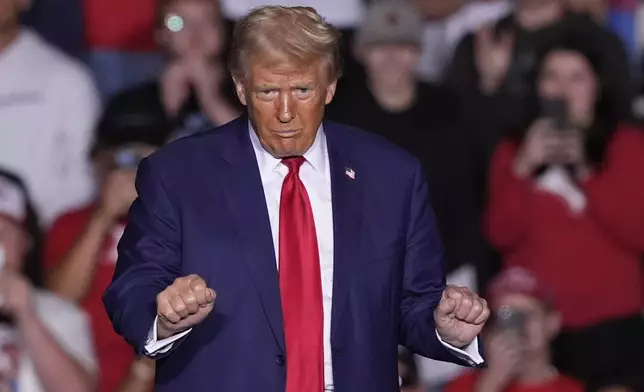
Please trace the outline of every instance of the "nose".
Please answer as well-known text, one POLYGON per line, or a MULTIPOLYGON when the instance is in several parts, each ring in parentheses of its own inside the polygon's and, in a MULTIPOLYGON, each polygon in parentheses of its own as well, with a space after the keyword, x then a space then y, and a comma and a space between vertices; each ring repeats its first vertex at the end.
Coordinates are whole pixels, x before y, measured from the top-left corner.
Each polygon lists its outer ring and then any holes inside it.
POLYGON ((281 123, 288 123, 294 118, 295 114, 295 109, 294 107, 295 103, 293 98, 290 92, 286 92, 282 91, 279 96, 277 106, 278 104, 277 111, 278 118, 281 123))

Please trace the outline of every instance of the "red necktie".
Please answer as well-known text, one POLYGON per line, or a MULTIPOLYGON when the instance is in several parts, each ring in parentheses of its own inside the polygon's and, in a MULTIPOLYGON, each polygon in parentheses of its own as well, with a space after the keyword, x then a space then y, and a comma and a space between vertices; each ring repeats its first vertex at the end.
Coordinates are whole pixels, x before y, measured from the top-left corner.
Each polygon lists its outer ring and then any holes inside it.
POLYGON ((316 230, 310 202, 305 188, 299 177, 299 170, 305 159, 300 157, 282 159, 282 163, 288 167, 289 171, 282 185, 279 225, 279 278, 286 344, 287 385, 286 392, 322 392, 324 388, 323 327, 323 315, 321 277, 316 230))

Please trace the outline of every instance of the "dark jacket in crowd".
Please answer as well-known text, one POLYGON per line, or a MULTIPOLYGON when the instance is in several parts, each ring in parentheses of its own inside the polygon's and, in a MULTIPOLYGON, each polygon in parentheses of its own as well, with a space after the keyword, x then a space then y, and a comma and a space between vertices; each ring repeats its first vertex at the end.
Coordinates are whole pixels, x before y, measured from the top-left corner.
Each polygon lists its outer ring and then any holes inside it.
POLYGON ((631 106, 634 89, 630 75, 630 68, 626 51, 618 36, 585 15, 568 13, 559 21, 546 27, 533 31, 526 31, 517 24, 512 15, 500 20, 494 27, 497 36, 504 32, 512 32, 514 36, 514 47, 513 60, 505 80, 497 93, 492 96, 486 96, 479 92, 479 77, 475 59, 475 37, 472 33, 464 37, 457 47, 452 63, 448 70, 445 82, 447 86, 461 97, 467 115, 485 135, 488 159, 502 134, 512 128, 518 126, 525 115, 526 103, 534 93, 533 88, 534 71, 539 65, 537 61, 540 52, 567 36, 573 34, 581 37, 593 44, 602 60, 602 79, 609 85, 623 117, 630 118, 631 106))
POLYGON ((476 143, 468 129, 461 124, 457 101, 445 89, 422 83, 418 84, 417 97, 412 106, 405 111, 393 112, 385 110, 378 104, 366 85, 364 78, 347 78, 342 81, 332 102, 327 108, 327 117, 332 120, 357 127, 381 135, 419 158, 423 166, 429 186, 430 197, 445 250, 445 269, 448 273, 465 264, 479 262, 485 255, 479 221, 482 207, 482 173, 477 169, 484 169, 477 161, 476 143))

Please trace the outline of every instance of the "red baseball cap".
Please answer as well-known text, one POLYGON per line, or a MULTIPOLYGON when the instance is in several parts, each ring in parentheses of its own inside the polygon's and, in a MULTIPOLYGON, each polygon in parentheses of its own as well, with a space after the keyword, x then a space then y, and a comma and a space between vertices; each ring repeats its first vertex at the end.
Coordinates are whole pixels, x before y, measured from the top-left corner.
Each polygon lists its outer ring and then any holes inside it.
POLYGON ((503 270, 493 278, 488 287, 487 296, 490 302, 494 303, 502 296, 510 294, 520 294, 532 297, 549 305, 553 304, 553 295, 551 290, 540 282, 533 272, 526 268, 520 267, 510 267, 503 270))

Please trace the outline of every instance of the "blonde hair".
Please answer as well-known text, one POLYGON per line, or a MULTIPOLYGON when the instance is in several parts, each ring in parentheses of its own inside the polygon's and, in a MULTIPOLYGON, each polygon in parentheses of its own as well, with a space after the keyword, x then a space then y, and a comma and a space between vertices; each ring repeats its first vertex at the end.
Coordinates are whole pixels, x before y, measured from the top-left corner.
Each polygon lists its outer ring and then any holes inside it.
POLYGON ((314 61, 325 60, 327 73, 331 80, 337 80, 341 75, 342 64, 339 47, 340 33, 311 7, 297 6, 292 7, 280 6, 261 6, 253 10, 237 22, 233 34, 229 67, 234 77, 243 77, 247 71, 246 62, 250 56, 261 56, 264 60, 278 64, 310 64, 314 61))

